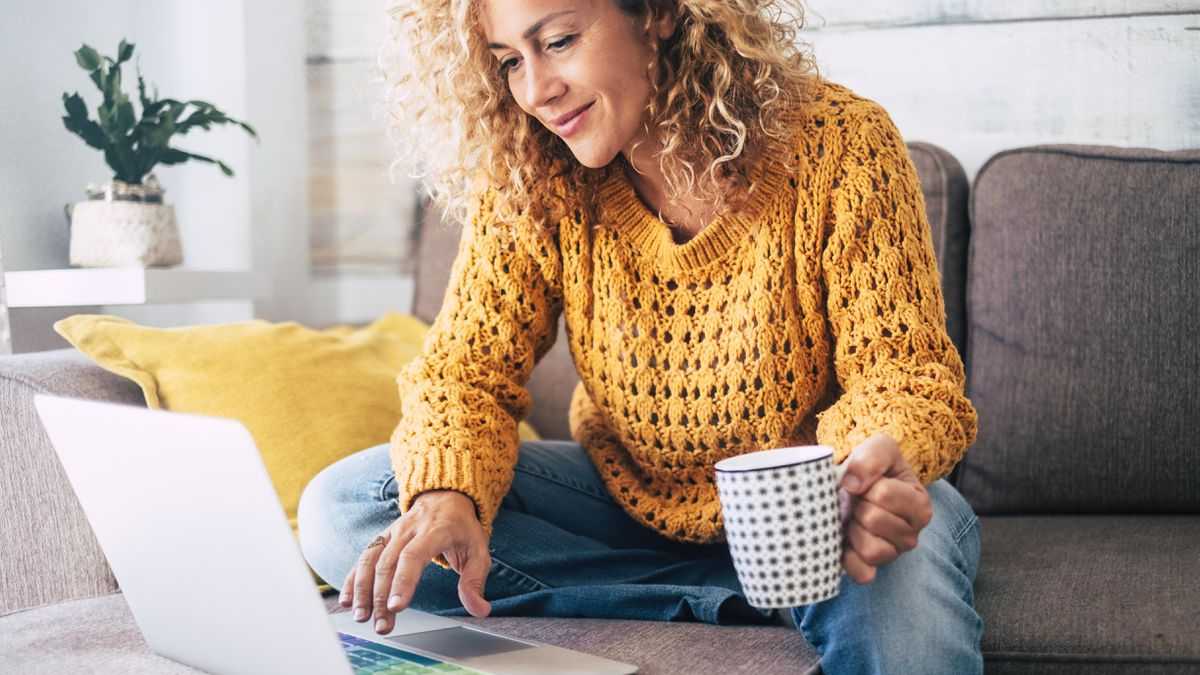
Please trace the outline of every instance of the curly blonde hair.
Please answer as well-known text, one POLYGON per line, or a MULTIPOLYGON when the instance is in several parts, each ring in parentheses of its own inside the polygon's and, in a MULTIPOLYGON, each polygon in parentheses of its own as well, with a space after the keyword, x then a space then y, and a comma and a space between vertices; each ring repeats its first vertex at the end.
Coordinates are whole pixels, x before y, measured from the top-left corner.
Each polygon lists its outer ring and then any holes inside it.
MULTIPOLYGON (((542 232, 552 231, 580 199, 593 215, 595 190, 609 170, 622 169, 616 161, 599 170, 579 164, 565 142, 518 106, 496 66, 479 22, 479 0, 399 0, 389 8, 391 37, 380 52, 379 66, 384 80, 389 136, 399 153, 391 168, 406 162, 449 219, 465 222, 483 190, 494 192, 493 211, 500 222, 536 222, 542 232), (545 181, 560 181, 556 190, 545 181)), ((661 138, 664 147, 658 157, 670 200, 683 195, 702 198, 720 209, 735 208, 752 192, 751 168, 769 148, 771 139, 785 139, 784 112, 811 99, 819 73, 814 58, 796 40, 805 22, 802 0, 611 0, 627 15, 643 19, 648 40, 651 26, 658 17, 674 16, 675 31, 667 40, 650 40, 655 57, 646 67, 652 90, 643 118, 647 136, 661 138)))

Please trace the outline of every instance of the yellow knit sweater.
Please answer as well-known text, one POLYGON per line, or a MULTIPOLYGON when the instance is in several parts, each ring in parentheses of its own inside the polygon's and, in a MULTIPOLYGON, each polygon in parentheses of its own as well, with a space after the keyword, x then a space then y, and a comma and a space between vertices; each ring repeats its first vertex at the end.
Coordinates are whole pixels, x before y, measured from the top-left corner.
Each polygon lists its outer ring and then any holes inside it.
POLYGON ((453 488, 473 498, 488 538, 498 506, 511 485, 518 448, 517 425, 533 404, 525 384, 537 361, 554 344, 559 316, 566 320, 570 351, 581 379, 570 404, 570 428, 597 468, 611 495, 637 521, 674 540, 710 543, 725 537, 712 465, 725 457, 773 447, 818 443, 833 446, 837 463, 875 431, 890 433, 925 485, 948 474, 976 438, 977 414, 964 394, 964 364, 946 333, 944 304, 922 192, 902 137, 883 108, 839 85, 823 81, 817 100, 788 116, 795 133, 784 147, 799 160, 790 175, 774 153, 754 170, 761 183, 745 209, 716 219, 683 245, 641 201, 622 170, 608 170, 599 192, 600 228, 579 217, 564 219, 551 243, 496 224, 487 193, 463 233, 444 303, 422 351, 398 376, 404 414, 390 441, 403 512, 422 491, 453 488))

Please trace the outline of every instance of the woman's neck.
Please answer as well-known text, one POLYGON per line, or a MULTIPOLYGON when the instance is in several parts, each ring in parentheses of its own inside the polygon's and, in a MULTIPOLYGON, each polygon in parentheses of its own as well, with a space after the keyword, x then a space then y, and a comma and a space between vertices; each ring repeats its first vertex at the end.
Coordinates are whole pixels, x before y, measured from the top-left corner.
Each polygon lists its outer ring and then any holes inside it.
POLYGON ((666 180, 656 158, 641 156, 650 153, 637 152, 639 156, 636 160, 636 171, 627 157, 623 167, 640 199, 665 222, 672 226, 677 242, 686 241, 698 234, 715 216, 715 210, 710 202, 689 196, 682 196, 671 201, 667 194, 666 180))

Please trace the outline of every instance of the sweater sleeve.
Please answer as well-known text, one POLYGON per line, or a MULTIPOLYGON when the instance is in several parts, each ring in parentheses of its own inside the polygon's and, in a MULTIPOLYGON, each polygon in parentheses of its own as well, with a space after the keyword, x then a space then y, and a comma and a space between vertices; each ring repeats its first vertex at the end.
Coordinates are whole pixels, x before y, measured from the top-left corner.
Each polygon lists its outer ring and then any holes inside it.
POLYGON ((847 130, 837 178, 831 193, 831 225, 821 259, 827 291, 827 313, 834 340, 834 364, 842 395, 818 416, 817 442, 834 447, 838 463, 870 435, 882 431, 893 437, 924 486, 948 475, 977 437, 977 413, 965 394, 965 377, 962 359, 948 336, 940 278, 919 180, 901 135, 884 109, 870 102, 859 123, 847 130))
MULTIPOLYGON (((518 452, 518 422, 526 416, 533 402, 525 386, 536 364, 554 344, 562 303, 558 250, 521 228, 498 225, 492 215, 494 192, 484 192, 463 231, 442 306, 425 339, 421 355, 407 364, 397 376, 402 416, 390 439, 390 454, 399 490, 398 507, 403 514, 423 491, 453 489, 471 497, 488 540, 499 504, 511 485, 518 452)), ((432 561, 446 569, 450 566, 441 553, 432 561)))

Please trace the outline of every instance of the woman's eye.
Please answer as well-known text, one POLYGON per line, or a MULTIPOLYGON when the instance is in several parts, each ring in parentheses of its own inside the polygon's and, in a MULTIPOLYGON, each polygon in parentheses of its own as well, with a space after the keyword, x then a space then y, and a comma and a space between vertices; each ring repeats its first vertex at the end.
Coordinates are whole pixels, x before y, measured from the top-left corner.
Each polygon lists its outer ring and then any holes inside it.
MULTIPOLYGON (((557 51, 563 50, 573 42, 576 36, 570 35, 547 43, 547 48, 557 51)), ((519 60, 514 58, 502 60, 498 68, 500 76, 506 76, 515 68, 519 65, 519 60)))

